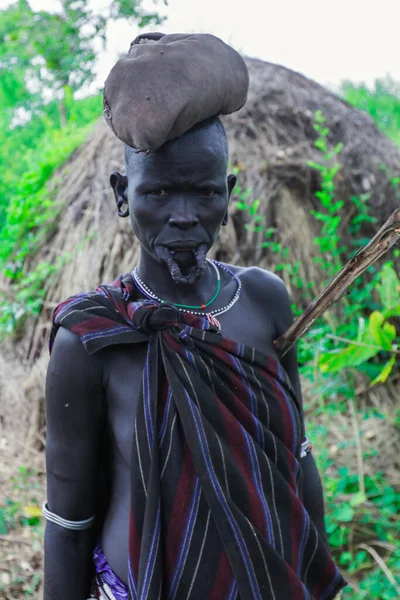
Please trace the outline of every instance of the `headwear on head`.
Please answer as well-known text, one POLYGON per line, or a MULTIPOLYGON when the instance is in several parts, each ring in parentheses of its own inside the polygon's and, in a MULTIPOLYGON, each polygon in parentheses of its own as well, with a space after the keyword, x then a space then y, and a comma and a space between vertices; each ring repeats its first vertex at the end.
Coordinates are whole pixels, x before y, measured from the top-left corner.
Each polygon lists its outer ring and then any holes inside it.
POLYGON ((105 119, 117 137, 127 145, 142 151, 157 150, 167 141, 182 135, 196 124, 210 117, 232 113, 240 109, 246 102, 249 83, 248 67, 238 52, 218 38, 209 34, 175 34, 150 33, 140 35, 132 42, 128 54, 117 62, 106 80, 103 94, 105 119))

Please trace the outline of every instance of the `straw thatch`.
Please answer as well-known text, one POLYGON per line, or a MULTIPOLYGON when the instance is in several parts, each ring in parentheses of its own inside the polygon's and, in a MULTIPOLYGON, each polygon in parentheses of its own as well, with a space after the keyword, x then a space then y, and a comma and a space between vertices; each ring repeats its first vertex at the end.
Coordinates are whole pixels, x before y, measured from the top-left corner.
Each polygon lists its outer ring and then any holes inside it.
MULTIPOLYGON (((307 282, 314 281, 316 291, 322 278, 314 259, 318 251, 312 240, 318 234, 319 224, 310 214, 310 209, 319 207, 313 193, 319 188, 318 173, 306 165, 308 160, 320 161, 320 154, 313 144, 317 136, 313 128, 315 111, 322 110, 330 130, 329 141, 333 146, 340 142, 345 145, 339 156, 341 170, 337 177, 338 197, 344 200, 341 227, 344 244, 352 245, 347 232, 349 220, 354 211, 350 196, 368 193, 371 213, 381 224, 400 203, 390 182, 388 172, 393 176, 400 174, 400 150, 376 128, 369 116, 353 108, 319 85, 285 68, 256 60, 247 60, 251 77, 250 99, 241 111, 224 119, 229 139, 231 162, 239 168, 239 183, 243 189, 250 188, 250 198, 261 200, 260 212, 265 218, 266 225, 276 227, 276 239, 289 249, 288 262, 300 261, 299 275, 307 282)), ((11 393, 6 384, 0 385, 0 405, 5 407, 0 423, 14 430, 15 410, 20 416, 26 409, 26 394, 37 404, 43 396, 43 379, 47 358, 46 344, 52 308, 61 300, 76 292, 91 289, 100 282, 110 280, 137 262, 139 250, 127 220, 118 219, 109 184, 109 174, 114 170, 123 170, 123 147, 104 123, 99 122, 85 144, 75 152, 53 179, 52 184, 56 205, 61 211, 54 230, 36 256, 30 259, 27 269, 32 270, 41 262, 69 255, 70 259, 48 286, 46 301, 41 316, 27 324, 16 346, 18 361, 28 374, 23 387, 11 393), (5 406, 13 395, 20 400, 14 399, 12 411, 5 406)), ((230 224, 222 232, 214 252, 219 259, 229 262, 255 264, 273 270, 278 259, 275 254, 261 249, 260 235, 244 228, 245 215, 232 202, 230 224)), ((32 402, 26 420, 18 419, 20 433, 25 437, 32 428, 32 402)), ((371 236, 375 229, 367 222, 362 232, 363 236, 371 236)), ((304 304, 297 290, 292 289, 294 299, 304 304)))

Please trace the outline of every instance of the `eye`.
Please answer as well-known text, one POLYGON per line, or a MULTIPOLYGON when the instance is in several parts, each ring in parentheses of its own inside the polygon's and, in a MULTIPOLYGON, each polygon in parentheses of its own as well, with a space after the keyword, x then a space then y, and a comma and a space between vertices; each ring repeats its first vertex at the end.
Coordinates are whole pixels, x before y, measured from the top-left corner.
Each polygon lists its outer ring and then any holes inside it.
POLYGON ((203 190, 201 190, 200 193, 201 196, 211 197, 215 195, 216 194, 215 190, 207 189, 203 190))
POLYGON ((150 195, 158 197, 163 197, 168 196, 168 192, 167 191, 163 189, 158 189, 160 190, 154 190, 150 192, 150 195))

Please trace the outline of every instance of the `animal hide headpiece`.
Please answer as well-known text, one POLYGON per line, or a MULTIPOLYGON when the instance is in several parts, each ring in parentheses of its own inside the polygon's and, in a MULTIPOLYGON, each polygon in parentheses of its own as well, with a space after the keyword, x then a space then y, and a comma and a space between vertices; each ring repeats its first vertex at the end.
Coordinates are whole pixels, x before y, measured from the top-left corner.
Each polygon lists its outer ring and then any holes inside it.
POLYGON ((239 53, 215 36, 208 34, 171 34, 151 33, 139 35, 132 43, 128 54, 119 60, 112 69, 105 83, 104 92, 104 117, 117 137, 126 144, 141 151, 155 151, 167 141, 182 135, 197 123, 213 116, 229 114, 240 109, 246 102, 250 77, 246 65, 239 53))

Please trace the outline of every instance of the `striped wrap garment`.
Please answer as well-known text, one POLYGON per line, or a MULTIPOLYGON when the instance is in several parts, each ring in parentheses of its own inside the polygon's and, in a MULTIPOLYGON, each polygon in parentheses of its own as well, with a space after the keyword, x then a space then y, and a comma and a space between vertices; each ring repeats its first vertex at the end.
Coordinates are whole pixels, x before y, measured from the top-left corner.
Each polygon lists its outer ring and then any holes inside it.
POLYGON ((63 326, 79 335, 88 354, 112 344, 148 343, 138 408, 133 434, 128 570, 130 597, 135 600, 332 600, 343 587, 345 583, 302 503, 302 470, 299 457, 304 427, 299 405, 288 376, 278 360, 224 337, 203 317, 178 312, 175 308, 147 300, 134 300, 134 286, 131 273, 119 277, 111 284, 100 285, 95 292, 73 296, 58 306, 54 313, 50 344, 51 350, 58 327, 63 326))

